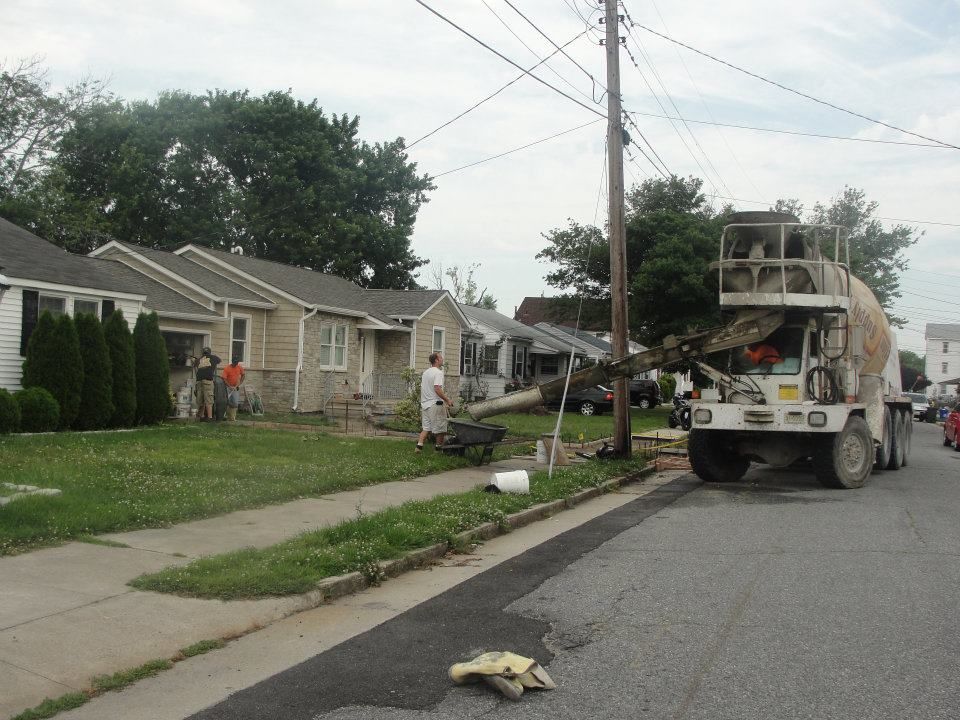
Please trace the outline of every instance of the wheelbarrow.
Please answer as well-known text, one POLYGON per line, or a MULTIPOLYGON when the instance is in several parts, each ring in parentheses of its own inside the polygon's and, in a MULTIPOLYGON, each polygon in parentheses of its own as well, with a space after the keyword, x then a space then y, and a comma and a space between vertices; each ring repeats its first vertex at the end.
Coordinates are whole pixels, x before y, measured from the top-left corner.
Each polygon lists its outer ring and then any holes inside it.
POLYGON ((477 466, 490 462, 495 445, 501 442, 507 431, 507 427, 495 425, 462 419, 449 419, 448 424, 451 434, 440 448, 442 452, 468 457, 474 461, 477 466))

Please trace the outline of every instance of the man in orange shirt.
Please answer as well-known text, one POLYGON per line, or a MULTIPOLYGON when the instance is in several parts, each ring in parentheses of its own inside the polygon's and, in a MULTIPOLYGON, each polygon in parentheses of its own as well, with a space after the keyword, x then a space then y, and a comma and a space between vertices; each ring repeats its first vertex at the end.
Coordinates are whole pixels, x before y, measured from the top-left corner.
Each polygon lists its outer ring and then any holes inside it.
POLYGON ((234 357, 231 363, 226 366, 222 369, 221 376, 226 386, 228 400, 226 412, 226 420, 235 422, 240 399, 239 394, 239 387, 243 380, 245 372, 237 357, 234 357))
POLYGON ((771 345, 763 343, 749 345, 745 348, 744 353, 751 361, 755 365, 772 364, 779 364, 783 363, 783 359, 777 349, 771 345))

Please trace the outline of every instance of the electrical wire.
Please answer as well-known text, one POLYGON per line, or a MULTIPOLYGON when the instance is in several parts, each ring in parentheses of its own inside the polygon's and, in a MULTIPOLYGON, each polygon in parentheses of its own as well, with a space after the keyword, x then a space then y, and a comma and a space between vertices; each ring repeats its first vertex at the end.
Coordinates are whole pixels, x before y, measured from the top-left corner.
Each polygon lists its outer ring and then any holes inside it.
POLYGON ((600 122, 600 119, 590 121, 584 124, 556 133, 552 135, 498 154, 493 156, 434 175, 432 178, 437 178, 454 173, 497 159, 542 143, 546 142, 550 140, 600 122))
POLYGON ((445 16, 434 9, 421 0, 413 0, 418 4, 480 45, 506 62, 515 67, 538 82, 583 108, 596 115, 606 118, 606 115, 574 98, 537 76, 526 70, 521 66, 464 29, 445 16))
POLYGON ((641 130, 626 112, 624 117, 629 125, 633 128, 650 149, 662 166, 663 170, 660 169, 639 146, 636 146, 639 152, 644 155, 659 172, 668 180, 674 174, 669 169, 663 160, 641 130))
POLYGON ((633 23, 631 27, 637 27, 670 42, 737 71, 791 93, 833 109, 906 134, 950 148, 960 150, 960 146, 910 131, 840 106, 794 89, 728 62, 639 23, 633 23))
MULTIPOLYGON (((526 76, 528 72, 538 67, 554 56, 559 51, 555 51, 534 65, 528 68, 527 72, 522 73, 512 80, 494 92, 473 105, 453 118, 439 126, 430 132, 422 136, 404 148, 408 150, 419 143, 435 134, 439 131, 453 123, 496 96, 526 76)), ((585 35, 587 31, 583 31, 574 37, 563 46, 564 48, 585 35)))

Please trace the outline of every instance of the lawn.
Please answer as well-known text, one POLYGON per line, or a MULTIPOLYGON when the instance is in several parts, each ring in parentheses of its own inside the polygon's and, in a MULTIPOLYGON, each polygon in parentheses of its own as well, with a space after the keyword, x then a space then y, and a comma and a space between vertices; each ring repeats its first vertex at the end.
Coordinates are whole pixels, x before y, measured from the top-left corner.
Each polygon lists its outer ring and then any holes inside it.
POLYGON ((68 433, 0 438, 0 462, 6 482, 62 489, 60 497, 28 497, 0 507, 0 555, 92 534, 169 525, 184 521, 277 502, 393 480, 407 479, 467 464, 464 459, 431 452, 415 455, 409 443, 383 439, 353 438, 218 424, 178 424, 129 432, 88 434, 68 433))
MULTIPOLYGON (((515 438, 538 439, 544 433, 553 433, 559 413, 551 411, 544 415, 538 415, 526 413, 511 413, 485 418, 482 422, 508 426, 507 436, 515 438)), ((592 441, 611 437, 613 433, 613 416, 609 414, 597 416, 583 416, 575 412, 565 412, 561 429, 561 437, 565 442, 592 441)), ((667 426, 667 419, 672 408, 660 407, 646 410, 631 407, 631 430, 635 433, 667 426)), ((414 428, 391 423, 391 429, 414 431, 414 428)))

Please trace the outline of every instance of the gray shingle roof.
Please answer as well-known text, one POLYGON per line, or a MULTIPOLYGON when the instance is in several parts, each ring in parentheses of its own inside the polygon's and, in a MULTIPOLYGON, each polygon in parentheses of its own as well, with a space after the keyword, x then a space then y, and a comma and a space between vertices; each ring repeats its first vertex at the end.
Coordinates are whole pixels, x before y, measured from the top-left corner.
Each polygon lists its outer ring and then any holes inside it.
POLYGON ((539 335, 534 328, 525 325, 496 311, 484 309, 469 305, 459 304, 461 311, 469 318, 510 336, 523 339, 534 340, 538 339, 539 335))
POLYGON ((610 344, 606 341, 596 337, 590 333, 565 326, 543 322, 536 324, 538 328, 557 337, 569 336, 574 337, 583 345, 591 347, 607 354, 612 354, 612 349, 610 344))
POLYGON ((261 303, 269 303, 268 299, 245 287, 188 259, 167 251, 158 250, 128 243, 119 243, 122 245, 204 289, 216 297, 228 300, 250 301, 261 303))
POLYGON ((953 340, 960 341, 960 324, 937 324, 927 323, 925 330, 925 338, 937 340, 953 340))
POLYGON ((388 316, 418 317, 425 312, 445 294, 443 290, 406 290, 368 289, 363 291, 368 308, 388 316))

